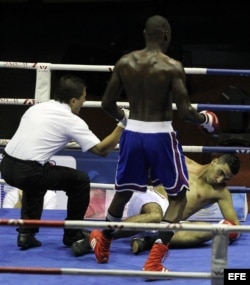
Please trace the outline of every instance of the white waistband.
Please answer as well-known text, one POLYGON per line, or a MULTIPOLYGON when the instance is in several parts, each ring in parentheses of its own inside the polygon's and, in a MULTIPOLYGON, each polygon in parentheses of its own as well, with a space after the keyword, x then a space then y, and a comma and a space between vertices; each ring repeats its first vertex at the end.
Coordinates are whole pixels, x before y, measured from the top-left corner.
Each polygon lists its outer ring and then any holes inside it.
POLYGON ((150 122, 128 119, 126 129, 127 130, 143 133, 160 133, 173 132, 174 130, 173 131, 172 121, 166 121, 150 122))

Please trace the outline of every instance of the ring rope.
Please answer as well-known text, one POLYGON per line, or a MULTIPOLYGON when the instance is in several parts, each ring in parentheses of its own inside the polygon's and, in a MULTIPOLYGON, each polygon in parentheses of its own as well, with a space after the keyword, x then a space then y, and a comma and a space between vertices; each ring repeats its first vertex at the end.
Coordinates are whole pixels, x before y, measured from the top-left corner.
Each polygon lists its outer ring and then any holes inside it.
MULTIPOLYGON (((227 186, 227 187, 231 193, 246 193, 250 192, 250 187, 244 186, 227 186)), ((115 185, 113 184, 96 183, 91 183, 91 188, 96 188, 107 189, 111 189, 113 190, 115 185)), ((149 185, 148 188, 149 189, 153 189, 153 186, 149 185)), ((0 183, 1 185, 1 180, 0 183)))
MULTIPOLYGON (((4 61, 0 61, 0 68, 7 68, 30 69, 46 69, 49 65, 50 70, 62 70, 81 71, 85 71, 112 72, 114 65, 87 65, 67 64, 63 64, 41 63, 34 63, 22 62, 4 61)), ((204 68, 184 68, 186 74, 190 74, 211 75, 228 75, 249 76, 250 74, 250 69, 226 69, 204 68)))
POLYGON ((227 153, 234 153, 245 154, 249 154, 250 152, 250 147, 243 147, 233 146, 229 147, 219 146, 183 146, 183 151, 186 152, 192 152, 209 153, 214 152, 227 153))
MULTIPOLYGON (((249 193, 250 191, 250 187, 244 186, 227 186, 227 187, 231 193, 249 193)), ((90 187, 93 188, 108 189, 114 189, 114 184, 96 183, 90 183, 90 187)), ((4 179, 0 179, 0 185, 2 185, 7 184, 4 179)), ((148 189, 152 189, 153 187, 154 186, 148 185, 148 189)))
MULTIPOLYGON (((215 111, 240 111, 245 112, 250 111, 250 105, 236 105, 214 104, 204 104, 195 103, 191 104, 194 109, 198 111, 206 110, 207 109, 215 111)), ((0 105, 33 105, 37 103, 40 103, 35 100, 36 99, 26 98, 0 98, 0 105)), ((99 101, 86 101, 82 106, 82 107, 93 108, 101 108, 101 102, 99 101)), ((127 102, 117 102, 117 105, 122 108, 129 108, 129 103, 127 102)), ((173 110, 177 110, 177 106, 173 102, 172 107, 173 110)))
MULTIPOLYGON (((41 274, 51 274, 60 275, 64 274, 69 275, 78 275, 111 276, 115 276, 138 277, 146 277, 151 278, 153 277, 158 279, 179 278, 187 278, 192 279, 196 278, 203 279, 208 279, 212 278, 212 274, 205 272, 154 272, 134 270, 125 270, 93 269, 69 268, 54 268, 32 267, 0 267, 0 273, 10 273, 41 274)), ((219 276, 216 277, 219 278, 219 276)))
POLYGON ((129 230, 144 231, 148 230, 169 231, 173 230, 178 231, 209 231, 218 234, 225 234, 229 232, 250 232, 250 225, 233 225, 233 226, 222 224, 199 224, 197 225, 193 223, 173 223, 169 224, 151 223, 143 223, 121 222, 93 221, 82 220, 84 221, 72 220, 44 220, 12 219, 0 219, 0 225, 7 226, 32 226, 47 227, 51 227, 55 228, 62 227, 66 229, 78 229, 83 227, 92 228, 112 229, 125 230, 129 230))
POLYGON ((81 275, 116 276, 139 277, 154 277, 158 279, 175 278, 187 278, 192 279, 196 278, 203 279, 209 279, 212 277, 212 273, 202 272, 158 272, 160 273, 154 272, 150 272, 135 270, 111 270, 105 269, 107 270, 73 268, 53 268, 31 267, 0 267, 0 273, 19 273, 42 274, 54 274, 59 275, 63 274, 76 275, 81 275))
MULTIPOLYGON (((250 147, 231 146, 227 147, 223 146, 189 146, 185 145, 187 146, 182 146, 184 152, 195 153, 217 153, 215 152, 222 153, 232 153, 245 154, 249 154, 250 152, 250 147)), ((68 143, 66 147, 68 149, 80 149, 80 145, 75 142, 70 142, 72 143, 68 143)), ((6 146, 9 141, 9 139, 0 139, 0 146, 6 146)), ((117 145, 117 147, 115 149, 119 148, 119 145, 117 145)))
MULTIPOLYGON (((250 191, 250 187, 244 186, 227 186, 228 190, 232 193, 249 193, 250 191)), ((113 190, 115 185, 113 184, 94 183, 91 183, 91 188, 96 188, 107 189, 111 189, 113 190)), ((149 184, 148 189, 152 189, 154 187, 150 185, 149 184)), ((1 185, 1 180, 0 183, 1 185)))

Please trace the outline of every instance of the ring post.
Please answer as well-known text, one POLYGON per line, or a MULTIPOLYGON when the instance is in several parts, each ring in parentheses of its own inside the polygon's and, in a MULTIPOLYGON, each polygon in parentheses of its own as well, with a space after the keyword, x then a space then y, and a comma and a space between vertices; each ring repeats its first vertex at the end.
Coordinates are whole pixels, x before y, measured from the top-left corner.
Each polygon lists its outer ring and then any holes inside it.
POLYGON ((211 284, 214 285, 223 285, 224 283, 224 269, 227 268, 227 263, 228 243, 228 236, 227 231, 222 231, 224 232, 218 232, 214 233, 213 239, 212 242, 212 263, 211 267, 212 271, 212 275, 211 284))
POLYGON ((50 100, 51 80, 51 64, 49 63, 37 63, 36 68, 36 77, 35 96, 35 102, 38 103, 45 102, 50 100))

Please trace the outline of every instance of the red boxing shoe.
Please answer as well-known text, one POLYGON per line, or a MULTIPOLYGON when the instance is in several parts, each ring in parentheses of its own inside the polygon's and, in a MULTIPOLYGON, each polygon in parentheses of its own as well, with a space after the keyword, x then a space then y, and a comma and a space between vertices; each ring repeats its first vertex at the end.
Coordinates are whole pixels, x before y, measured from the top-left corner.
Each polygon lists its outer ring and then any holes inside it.
POLYGON ((107 263, 109 259, 110 251, 110 247, 112 239, 109 239, 104 236, 103 233, 97 230, 93 230, 90 234, 89 238, 89 242, 95 254, 97 262, 100 263, 107 263))
MULTIPOLYGON (((168 254, 168 246, 160 243, 155 243, 152 248, 146 261, 143 268, 143 271, 152 271, 165 272, 169 272, 169 270, 165 267, 162 264, 162 263, 168 254)), ((150 279, 152 278, 146 280, 154 281, 158 279, 150 279)))

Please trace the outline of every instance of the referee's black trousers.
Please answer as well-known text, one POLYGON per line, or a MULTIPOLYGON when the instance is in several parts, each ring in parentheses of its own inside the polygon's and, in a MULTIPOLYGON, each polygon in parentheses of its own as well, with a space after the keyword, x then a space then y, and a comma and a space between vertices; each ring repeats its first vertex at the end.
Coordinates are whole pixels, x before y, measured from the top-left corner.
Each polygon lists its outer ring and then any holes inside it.
MULTIPOLYGON (((6 183, 23 190, 21 214, 21 219, 40 219, 42 214, 44 197, 47 190, 60 190, 65 191, 68 198, 67 205, 67 211, 66 220, 83 220, 89 204, 90 196, 90 181, 88 175, 82 172, 72 168, 62 166, 52 165, 49 163, 42 165, 40 163, 33 161, 24 161, 10 156, 4 152, 2 161, 0 167, 1 174, 6 183)), ((35 233, 39 231, 39 227, 26 227, 22 226, 18 231, 35 233)))

